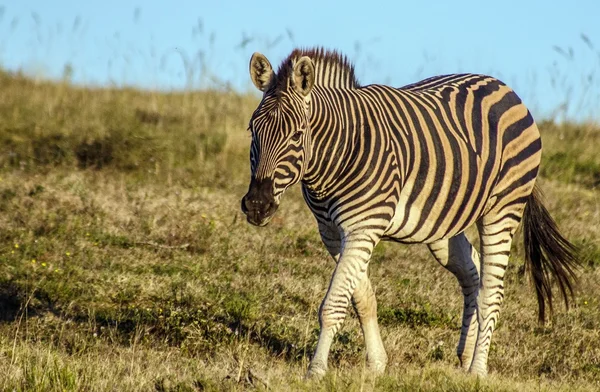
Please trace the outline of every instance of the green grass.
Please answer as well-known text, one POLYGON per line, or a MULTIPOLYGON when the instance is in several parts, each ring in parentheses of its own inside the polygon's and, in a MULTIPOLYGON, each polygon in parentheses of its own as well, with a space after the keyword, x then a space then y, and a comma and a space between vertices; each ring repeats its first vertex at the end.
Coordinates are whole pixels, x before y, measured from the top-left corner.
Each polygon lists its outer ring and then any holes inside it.
POLYGON ((491 377, 481 381, 458 371, 455 350, 461 319, 462 297, 454 278, 434 262, 425 247, 383 243, 377 248, 369 271, 378 297, 382 335, 389 358, 389 370, 377 379, 364 372, 364 348, 356 316, 351 311, 331 350, 331 371, 321 383, 302 380, 318 335, 317 310, 334 268, 298 189, 290 190, 269 227, 257 228, 246 224, 238 205, 249 184, 247 121, 257 98, 213 91, 176 94, 149 93, 132 90, 74 88, 65 84, 37 83, 18 75, 0 74, 0 228, 0 375, 0 389, 21 391, 130 390, 183 391, 217 390, 394 391, 487 391, 598 390, 600 383, 600 196, 596 181, 600 159, 600 129, 589 125, 541 123, 545 151, 541 183, 548 207, 566 235, 581 247, 584 260, 576 302, 568 312, 558 307, 551 324, 544 327, 537 326, 535 294, 522 273, 523 251, 519 238, 507 276, 505 303, 490 354, 491 377))
POLYGON ((600 187, 600 162, 598 158, 598 145, 600 138, 600 128, 595 126, 576 124, 564 124, 560 126, 549 122, 543 122, 539 125, 544 132, 544 153, 540 172, 542 176, 558 180, 567 183, 575 183, 587 188, 594 189, 600 187))

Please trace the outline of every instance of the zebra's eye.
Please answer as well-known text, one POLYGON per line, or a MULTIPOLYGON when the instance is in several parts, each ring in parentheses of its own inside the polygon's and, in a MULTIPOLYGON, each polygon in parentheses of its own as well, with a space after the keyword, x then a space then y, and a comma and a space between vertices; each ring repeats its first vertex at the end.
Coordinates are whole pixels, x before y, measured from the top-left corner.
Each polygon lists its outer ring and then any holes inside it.
POLYGON ((295 142, 299 141, 302 135, 302 133, 301 131, 297 131, 292 135, 291 140, 295 142))

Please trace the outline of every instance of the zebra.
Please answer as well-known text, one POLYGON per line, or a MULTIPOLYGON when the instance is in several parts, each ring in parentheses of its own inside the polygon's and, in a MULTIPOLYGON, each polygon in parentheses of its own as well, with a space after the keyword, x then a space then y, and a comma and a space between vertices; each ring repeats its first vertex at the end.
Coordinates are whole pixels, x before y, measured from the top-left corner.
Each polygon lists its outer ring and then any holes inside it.
POLYGON ((425 243, 436 261, 457 277, 464 298, 462 324, 457 350, 460 366, 469 373, 485 377, 491 339, 504 297, 504 277, 515 232, 522 219, 526 265, 537 293, 539 322, 544 322, 547 310, 552 311, 552 282, 557 282, 567 307, 574 292, 578 262, 576 248, 562 236, 541 200, 540 192, 535 184, 542 151, 540 134, 532 115, 513 90, 496 78, 475 74, 452 74, 434 77, 400 88, 377 84, 361 86, 356 78, 353 65, 340 52, 318 48, 292 50, 275 73, 267 57, 257 52, 252 55, 249 66, 251 81, 264 95, 249 121, 251 178, 248 192, 240 202, 250 224, 264 227, 274 215, 286 189, 300 181, 304 199, 316 219, 322 241, 336 263, 327 292, 319 309, 320 333, 306 376, 319 378, 326 373, 330 346, 345 317, 350 301, 356 310, 364 337, 367 367, 378 375, 385 370, 387 359, 377 320, 377 302, 367 271, 374 247, 383 239, 406 244, 425 243), (479 230, 479 251, 466 239, 465 230, 473 224, 479 230))

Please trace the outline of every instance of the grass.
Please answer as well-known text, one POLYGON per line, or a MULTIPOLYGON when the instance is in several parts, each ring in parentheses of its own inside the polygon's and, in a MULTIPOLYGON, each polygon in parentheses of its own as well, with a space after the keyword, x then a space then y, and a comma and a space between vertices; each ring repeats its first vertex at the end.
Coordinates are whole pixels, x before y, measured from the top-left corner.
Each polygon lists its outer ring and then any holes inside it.
POLYGON ((576 183, 586 188, 593 189, 600 187, 600 165, 597 155, 598 140, 600 140, 600 128, 590 124, 573 124, 569 123, 558 126, 550 122, 543 122, 539 125, 544 131, 544 144, 545 152, 541 168, 541 175, 568 183, 576 183))
POLYGON ((591 125, 541 123, 545 148, 541 183, 549 208, 565 235, 581 247, 584 260, 577 298, 569 312, 558 308, 550 324, 538 327, 534 291, 523 275, 523 245, 518 241, 507 276, 505 303, 490 354, 491 377, 482 381, 460 373, 454 352, 459 333, 462 298, 454 278, 436 264, 424 247, 383 243, 377 248, 370 271, 379 302, 382 333, 390 361, 387 373, 376 379, 364 372, 364 348, 356 317, 350 313, 332 348, 330 373, 322 382, 306 382, 302 379, 318 335, 317 309, 329 282, 332 265, 298 189, 291 189, 269 228, 248 226, 238 207, 248 184, 248 134, 244 131, 257 98, 216 91, 164 94, 131 90, 75 88, 66 84, 36 83, 20 75, 0 74, 0 278, 0 375, 0 389, 21 391, 106 390, 207 391, 212 390, 399 391, 479 391, 598 390, 600 383, 600 195, 598 188, 600 129, 591 125))

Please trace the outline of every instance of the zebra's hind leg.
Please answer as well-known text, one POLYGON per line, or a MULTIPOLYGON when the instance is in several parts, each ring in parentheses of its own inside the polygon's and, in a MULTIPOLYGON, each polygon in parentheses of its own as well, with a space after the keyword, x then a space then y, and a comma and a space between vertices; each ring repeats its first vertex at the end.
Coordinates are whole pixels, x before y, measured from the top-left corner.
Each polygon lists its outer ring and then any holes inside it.
POLYGON ((488 371, 487 365, 490 345, 493 333, 498 321, 500 310, 504 297, 504 276, 508 263, 512 240, 520 219, 515 219, 521 216, 516 212, 499 217, 495 215, 485 215, 478 224, 481 247, 481 265, 479 294, 477 299, 478 319, 479 324, 477 341, 471 366, 470 373, 485 376, 488 371))
POLYGON ((429 248, 433 255, 439 263, 455 275, 461 287, 464 299, 463 315, 462 322, 461 334, 457 349, 457 354, 462 368, 466 370, 470 369, 477 339, 478 329, 478 322, 476 314, 477 304, 477 298, 479 287, 479 269, 480 259, 479 254, 476 249, 472 246, 464 234, 464 232, 452 238, 441 240, 428 245, 429 248))

